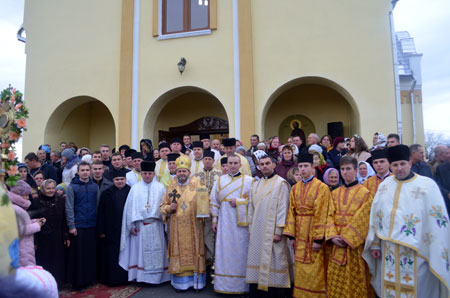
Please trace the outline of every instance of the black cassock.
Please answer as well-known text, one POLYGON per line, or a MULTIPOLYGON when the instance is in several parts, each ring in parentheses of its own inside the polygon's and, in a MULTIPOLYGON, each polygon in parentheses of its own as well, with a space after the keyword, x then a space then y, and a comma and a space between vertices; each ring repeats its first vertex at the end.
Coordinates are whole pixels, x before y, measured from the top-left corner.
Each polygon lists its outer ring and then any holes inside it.
POLYGON ((46 223, 41 229, 41 231, 35 234, 34 240, 36 249, 35 256, 37 265, 41 266, 52 274, 55 278, 60 288, 66 280, 65 275, 66 265, 66 249, 63 242, 68 239, 68 228, 66 223, 65 208, 65 201, 64 197, 47 197, 41 193, 39 197, 33 200, 32 204, 33 208, 30 212, 33 218, 46 218, 46 223))
POLYGON ((99 265, 100 271, 99 276, 100 282, 110 286, 122 285, 128 283, 128 272, 119 266, 120 243, 122 223, 123 212, 127 197, 131 187, 127 185, 123 188, 119 189, 113 186, 103 191, 101 195, 98 208, 97 225, 97 231, 98 235, 104 234, 105 237, 99 239, 100 251, 99 265))

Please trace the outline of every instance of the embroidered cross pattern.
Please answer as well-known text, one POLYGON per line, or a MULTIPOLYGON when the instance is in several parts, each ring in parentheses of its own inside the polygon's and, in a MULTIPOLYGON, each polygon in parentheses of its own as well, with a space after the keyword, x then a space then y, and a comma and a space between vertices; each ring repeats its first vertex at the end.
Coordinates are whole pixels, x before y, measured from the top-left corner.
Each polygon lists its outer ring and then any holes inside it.
POLYGON ((147 200, 147 205, 146 203, 145 207, 147 211, 148 212, 150 208, 149 202, 147 200))
POLYGON ((422 188, 418 187, 416 189, 411 192, 413 198, 417 200, 421 198, 425 193, 421 191, 421 189, 422 188))
POLYGON ((177 198, 178 200, 181 196, 177 191, 175 188, 168 196, 172 199, 172 203, 177 203, 177 198))
POLYGON ((387 188, 386 185, 384 185, 376 191, 378 192, 376 193, 380 193, 381 196, 386 190, 387 192, 387 188))
POLYGON ((412 280, 412 279, 407 273, 403 278, 407 283, 410 283, 408 282, 412 280))

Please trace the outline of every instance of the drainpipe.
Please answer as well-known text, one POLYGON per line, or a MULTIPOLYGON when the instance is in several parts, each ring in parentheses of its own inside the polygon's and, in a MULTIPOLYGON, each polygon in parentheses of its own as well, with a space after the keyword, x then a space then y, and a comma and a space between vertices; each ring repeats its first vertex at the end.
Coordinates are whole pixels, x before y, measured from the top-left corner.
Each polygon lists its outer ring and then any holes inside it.
POLYGON ((235 137, 240 140, 240 118, 241 114, 240 107, 240 69, 239 60, 240 62, 239 53, 239 35, 238 12, 238 0, 233 0, 232 4, 233 22, 233 52, 234 62, 234 92, 235 130, 235 137))
POLYGON ((410 90, 411 111, 412 115, 412 119, 413 137, 413 143, 416 144, 416 123, 415 110, 415 106, 414 91, 416 84, 416 78, 415 80, 413 75, 413 79, 410 90))
POLYGON ((138 149, 138 106, 139 94, 138 90, 139 86, 139 56, 140 34, 139 30, 140 18, 140 0, 134 0, 134 9, 133 32, 133 50, 132 73, 132 104, 131 135, 131 147, 138 149))
POLYGON ((397 48, 397 44, 393 16, 393 10, 397 1, 392 1, 392 8, 389 14, 390 24, 391 30, 392 48, 393 56, 394 72, 394 76, 396 95, 397 120, 397 130, 400 137, 400 142, 402 142, 403 138, 402 118, 401 103, 400 87, 398 69, 399 61, 398 63, 397 48))

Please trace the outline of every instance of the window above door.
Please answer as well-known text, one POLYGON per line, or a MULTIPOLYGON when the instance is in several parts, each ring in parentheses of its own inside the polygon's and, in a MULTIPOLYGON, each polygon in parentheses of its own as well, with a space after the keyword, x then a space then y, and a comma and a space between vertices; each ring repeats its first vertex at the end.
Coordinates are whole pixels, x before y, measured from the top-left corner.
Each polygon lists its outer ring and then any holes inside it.
MULTIPOLYGON (((157 33, 154 27, 153 34, 154 36, 158 36, 158 39, 163 39, 211 34, 211 29, 216 29, 216 12, 217 0, 155 0, 153 8, 154 12, 153 16, 157 18, 157 33), (155 14, 156 10, 159 14, 155 14)), ((155 26, 155 21, 153 25, 155 26)))

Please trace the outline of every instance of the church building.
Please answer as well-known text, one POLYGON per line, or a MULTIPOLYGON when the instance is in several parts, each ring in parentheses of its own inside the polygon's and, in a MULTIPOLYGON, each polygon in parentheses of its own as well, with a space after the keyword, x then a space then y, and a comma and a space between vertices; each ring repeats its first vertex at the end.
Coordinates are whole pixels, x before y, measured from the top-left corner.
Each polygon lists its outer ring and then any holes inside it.
MULTIPOLYGON (((199 133, 209 133, 212 139, 229 135, 240 139, 248 146, 249 136, 255 133, 264 138, 279 135, 283 144, 293 129, 301 128, 306 134, 311 133, 352 136, 358 134, 364 137, 371 147, 372 134, 399 132, 404 136, 404 143, 411 144, 415 135, 417 143, 424 143, 421 96, 417 79, 414 87, 403 72, 399 73, 400 62, 398 52, 404 38, 395 36, 392 14, 396 1, 324 0, 91 0, 64 1, 56 0, 36 1, 25 0, 24 27, 26 34, 26 66, 25 99, 30 111, 30 117, 24 139, 24 152, 35 151, 40 144, 47 143, 59 149, 59 142, 64 141, 95 149, 105 142, 113 147, 128 143, 137 149, 140 138, 149 138, 156 144, 163 139, 190 134, 196 139, 199 133)), ((408 63, 421 63, 419 53, 417 59, 408 63)))

